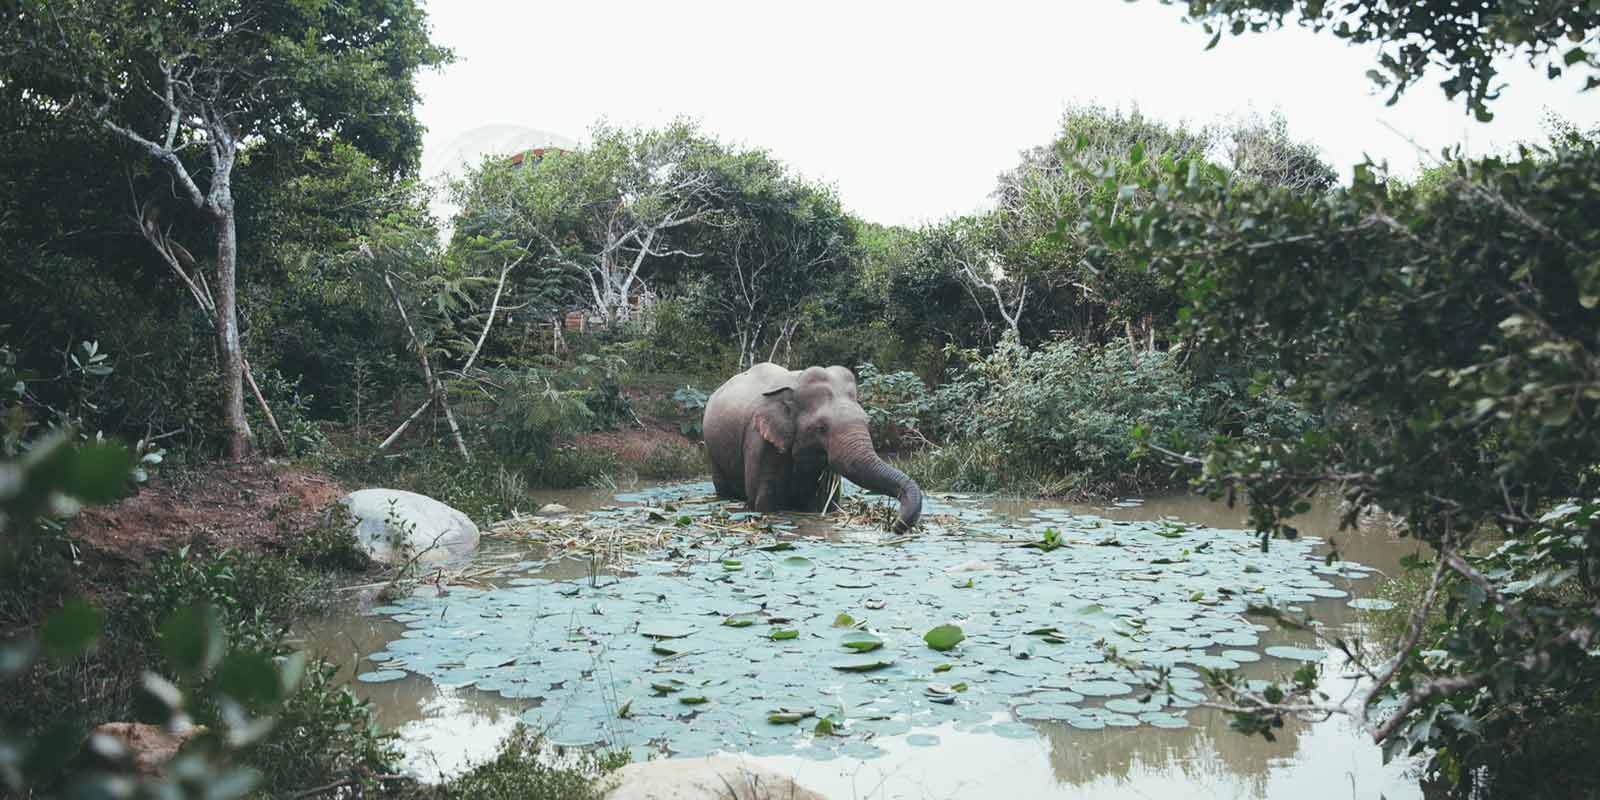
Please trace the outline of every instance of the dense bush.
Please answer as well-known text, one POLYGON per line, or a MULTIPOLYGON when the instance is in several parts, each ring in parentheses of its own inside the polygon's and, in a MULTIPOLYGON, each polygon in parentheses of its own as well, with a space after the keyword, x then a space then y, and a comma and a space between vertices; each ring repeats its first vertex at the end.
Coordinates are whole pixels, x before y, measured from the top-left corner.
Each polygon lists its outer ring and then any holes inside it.
POLYGON ((930 428, 934 404, 926 385, 916 373, 903 370, 884 374, 872 363, 864 363, 856 371, 859 400, 867 414, 873 443, 880 449, 897 450, 908 444, 920 444, 926 441, 926 429, 930 428))
POLYGON ((1171 485, 1171 468, 1136 457, 1139 445, 1134 436, 1135 427, 1145 427, 1156 440, 1176 447, 1205 436, 1200 405, 1189 380, 1169 353, 1136 351, 1119 342, 1102 348, 1063 338, 1031 351, 1008 338, 989 356, 973 367, 988 386, 968 415, 952 426, 959 437, 993 452, 997 475, 1046 473, 1064 477, 1075 492, 1128 492, 1171 485))

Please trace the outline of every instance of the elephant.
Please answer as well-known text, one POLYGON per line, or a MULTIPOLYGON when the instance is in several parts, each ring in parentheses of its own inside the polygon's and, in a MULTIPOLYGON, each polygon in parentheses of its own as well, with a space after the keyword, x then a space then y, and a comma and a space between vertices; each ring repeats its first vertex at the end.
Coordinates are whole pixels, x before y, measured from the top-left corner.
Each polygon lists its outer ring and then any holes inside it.
POLYGON ((866 489, 898 498, 900 512, 894 529, 903 532, 915 526, 921 515, 923 496, 918 483, 880 458, 871 443, 867 416, 859 402, 855 376, 843 366, 815 367, 794 372, 774 363, 760 363, 724 382, 708 399, 703 416, 703 433, 717 495, 725 498, 746 500, 753 511, 787 510, 822 511, 830 488, 821 478, 828 468, 866 489))

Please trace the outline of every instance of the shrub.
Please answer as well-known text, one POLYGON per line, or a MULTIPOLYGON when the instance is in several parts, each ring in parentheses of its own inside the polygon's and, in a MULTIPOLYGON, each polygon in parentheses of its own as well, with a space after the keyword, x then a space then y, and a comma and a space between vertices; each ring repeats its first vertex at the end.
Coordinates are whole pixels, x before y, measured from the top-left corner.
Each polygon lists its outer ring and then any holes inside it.
POLYGON ((687 436, 698 438, 703 436, 703 421, 704 411, 709 398, 708 394, 691 385, 686 385, 674 391, 672 398, 681 417, 679 424, 680 432, 687 436))
POLYGON ((329 508, 321 524, 308 530, 292 534, 289 554, 304 566, 319 570, 353 572, 364 572, 371 567, 371 558, 355 532, 355 521, 345 505, 336 503, 329 508))
POLYGON ((675 442, 661 442, 652 447, 633 468, 638 478, 650 480, 668 480, 688 478, 705 474, 707 470, 707 460, 701 448, 683 445, 675 442))
POLYGON ((707 321, 694 296, 661 299, 651 306, 644 327, 644 346, 641 350, 638 367, 654 372, 713 373, 730 372, 736 358, 725 337, 718 334, 707 321))
POLYGON ((874 444, 881 449, 897 450, 907 443, 907 437, 925 440, 926 436, 922 432, 931 426, 934 403, 925 384, 917 374, 907 371, 884 373, 871 363, 864 363, 857 370, 858 395, 869 420, 870 431, 874 444))
POLYGON ((1112 492, 1148 490, 1173 484, 1170 468, 1136 457, 1140 446, 1134 435, 1136 426, 1148 430, 1152 441, 1176 449, 1205 434, 1198 403, 1186 378, 1169 353, 1135 351, 1119 341, 1100 349, 1071 339, 1057 340, 1030 351, 1009 338, 994 353, 973 367, 988 385, 981 401, 971 404, 971 417, 953 427, 973 441, 993 449, 999 473, 1046 473, 1071 477, 1079 491, 1112 492))
POLYGON ((603 795, 597 778, 627 763, 627 753, 576 751, 568 751, 566 766, 552 762, 541 738, 520 723, 503 744, 495 758, 436 788, 431 793, 434 797, 479 800, 599 800, 603 795))

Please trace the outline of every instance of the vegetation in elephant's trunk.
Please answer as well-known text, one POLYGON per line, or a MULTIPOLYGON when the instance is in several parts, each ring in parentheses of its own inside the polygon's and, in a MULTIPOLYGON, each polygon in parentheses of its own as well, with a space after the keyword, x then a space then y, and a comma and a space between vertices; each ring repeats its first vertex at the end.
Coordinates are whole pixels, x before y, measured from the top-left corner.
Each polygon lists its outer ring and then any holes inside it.
POLYGON ((832 451, 829 467, 858 485, 871 491, 898 498, 900 509, 896 530, 911 530, 920 519, 922 506, 922 489, 909 476, 885 462, 877 455, 864 428, 860 431, 844 434, 842 444, 832 451))

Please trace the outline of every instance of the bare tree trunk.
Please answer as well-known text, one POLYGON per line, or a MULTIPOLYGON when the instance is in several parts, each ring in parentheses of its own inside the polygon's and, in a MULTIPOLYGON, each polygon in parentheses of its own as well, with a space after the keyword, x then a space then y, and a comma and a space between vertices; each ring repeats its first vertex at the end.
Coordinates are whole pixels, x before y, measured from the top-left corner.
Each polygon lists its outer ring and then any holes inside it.
POLYGON ((463 438, 450 406, 442 383, 436 378, 426 351, 410 320, 402 300, 393 285, 391 274, 385 271, 384 282, 397 308, 418 356, 430 398, 378 447, 381 451, 391 443, 430 405, 437 404, 445 416, 454 441, 465 462, 472 463, 472 458, 463 438))
POLYGON ((236 267, 237 255, 236 224, 231 194, 226 194, 217 203, 215 222, 217 227, 217 273, 215 329, 218 337, 224 395, 224 421, 227 433, 226 452, 230 459, 246 459, 254 451, 254 438, 245 415, 243 382, 244 362, 239 334, 236 305, 236 267))
POLYGON ((792 358, 792 336, 799 323, 793 320, 787 320, 782 323, 779 336, 776 338, 769 354, 768 360, 776 362, 776 355, 781 345, 784 351, 784 360, 780 362, 782 366, 790 367, 792 358))

